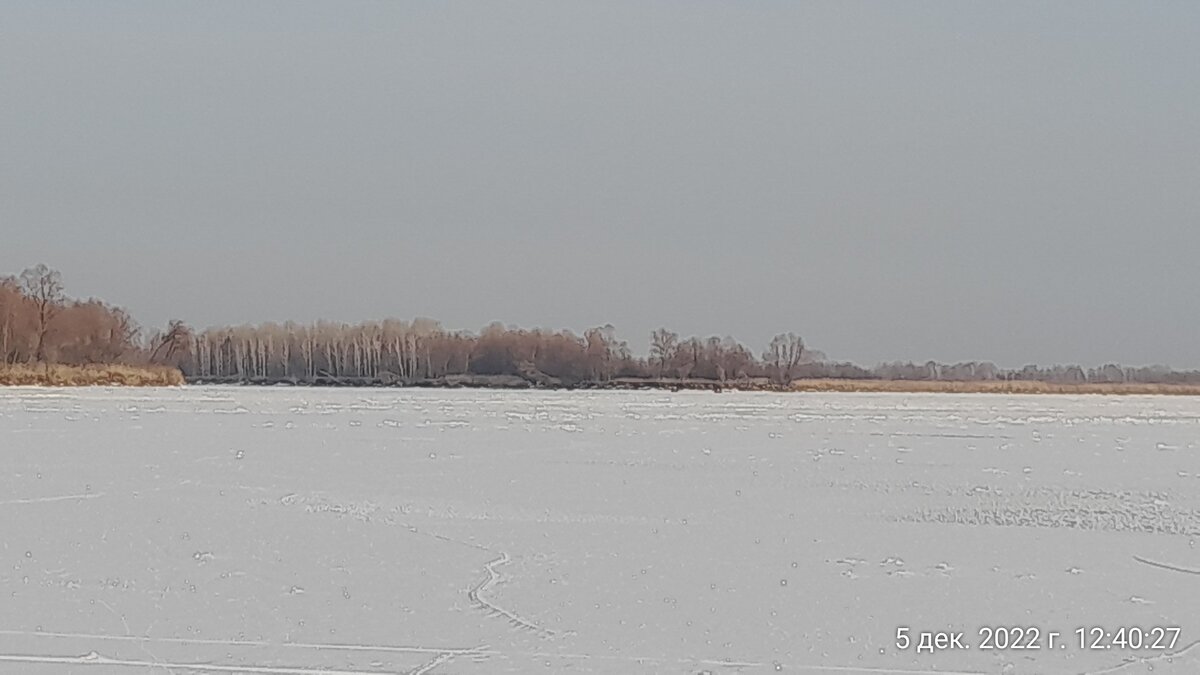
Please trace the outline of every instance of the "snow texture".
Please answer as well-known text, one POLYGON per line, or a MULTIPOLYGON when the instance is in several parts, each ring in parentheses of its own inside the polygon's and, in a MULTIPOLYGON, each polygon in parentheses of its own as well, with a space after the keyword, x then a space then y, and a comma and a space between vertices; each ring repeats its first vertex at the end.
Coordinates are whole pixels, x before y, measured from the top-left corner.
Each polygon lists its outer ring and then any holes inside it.
POLYGON ((126 675, 130 673, 409 674, 558 673, 1200 673, 1200 549, 1200 401, 1193 398, 958 395, 375 390, 192 387, 179 389, 0 389, 0 673, 126 675), (896 647, 898 629, 962 632, 976 646, 983 626, 1030 626, 1061 633, 1068 647, 1036 650, 951 650, 929 654, 896 647), (1080 627, 1179 626, 1180 640, 1171 650, 1081 649, 1072 634, 1080 627))

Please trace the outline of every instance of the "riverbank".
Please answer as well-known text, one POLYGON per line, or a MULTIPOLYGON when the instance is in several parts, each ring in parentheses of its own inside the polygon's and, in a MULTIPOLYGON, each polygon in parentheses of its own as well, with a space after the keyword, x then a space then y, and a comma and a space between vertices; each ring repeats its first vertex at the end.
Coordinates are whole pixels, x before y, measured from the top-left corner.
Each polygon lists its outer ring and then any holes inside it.
POLYGON ((809 392, 865 393, 875 392, 914 393, 956 393, 1033 394, 1156 395, 1200 396, 1200 386, 1179 384, 1131 383, 1053 383, 1034 381, 970 381, 966 382, 942 381, 855 380, 805 380, 792 383, 791 390, 809 392))
POLYGON ((0 366, 0 386, 55 386, 66 387, 89 386, 179 386, 186 383, 183 376, 178 369, 159 366, 98 365, 77 366, 36 364, 0 366))
POLYGON ((531 379, 513 375, 456 375, 407 381, 394 379, 346 378, 320 376, 306 380, 275 378, 188 378, 190 384, 269 386, 347 387, 371 388, 388 387, 507 389, 655 390, 677 391, 684 390, 861 393, 922 393, 1152 395, 1200 396, 1200 385, 1136 383, 1052 383, 1036 381, 938 381, 839 379, 805 379, 784 385, 761 378, 720 382, 706 379, 646 378, 616 378, 611 380, 564 383, 552 378, 531 379))

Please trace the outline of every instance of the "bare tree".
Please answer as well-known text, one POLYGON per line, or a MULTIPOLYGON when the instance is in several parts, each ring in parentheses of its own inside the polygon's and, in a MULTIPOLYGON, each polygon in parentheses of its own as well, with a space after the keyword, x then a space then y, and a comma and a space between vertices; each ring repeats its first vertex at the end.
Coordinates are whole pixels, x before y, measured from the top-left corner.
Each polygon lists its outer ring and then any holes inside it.
POLYGON ((776 336, 772 340, 767 351, 764 355, 764 360, 770 364, 777 382, 785 385, 791 382, 797 366, 804 362, 806 354, 804 342, 800 336, 790 332, 776 336))
POLYGON ((615 329, 610 323, 602 327, 592 328, 585 333, 584 339, 586 344, 585 348, 590 378, 596 381, 609 381, 613 375, 617 341, 615 334, 615 329))
POLYGON ((64 300, 64 290, 61 274, 43 264, 39 264, 23 271, 20 277, 21 286, 27 298, 35 305, 37 322, 36 345, 31 360, 41 362, 45 360, 45 343, 51 320, 59 311, 64 300))
POLYGON ((151 362, 176 363, 177 357, 190 351, 192 340, 192 330, 182 320, 173 320, 169 322, 167 330, 158 341, 150 356, 151 362))
POLYGON ((0 365, 7 365, 16 361, 19 357, 19 349, 18 345, 23 335, 19 325, 21 315, 27 303, 22 293, 17 280, 11 277, 0 278, 0 365))
POLYGON ((658 374, 660 378, 664 376, 668 366, 675 357, 679 343, 679 337, 677 333, 669 331, 665 328, 660 328, 652 332, 650 352, 651 359, 657 361, 659 365, 658 374))

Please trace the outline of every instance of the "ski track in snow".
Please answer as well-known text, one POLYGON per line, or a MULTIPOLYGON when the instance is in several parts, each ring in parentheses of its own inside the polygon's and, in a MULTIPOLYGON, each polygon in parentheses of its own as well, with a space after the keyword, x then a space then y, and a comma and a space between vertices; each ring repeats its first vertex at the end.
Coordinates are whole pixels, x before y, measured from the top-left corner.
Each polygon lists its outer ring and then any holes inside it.
MULTIPOLYGON (((514 628, 548 639, 560 637, 562 633, 545 628, 513 611, 500 606, 486 596, 487 592, 501 580, 502 576, 495 568, 512 563, 509 553, 501 551, 499 557, 486 563, 484 567, 485 577, 467 591, 468 599, 477 608, 492 616, 505 619, 514 628)), ((306 498, 293 493, 284 496, 279 500, 282 505, 287 506, 303 503, 309 513, 331 513, 356 517, 365 522, 371 522, 371 515, 378 507, 373 504, 367 505, 353 504, 349 506, 329 502, 319 498, 306 498)), ((430 531, 399 521, 389 515, 382 519, 385 523, 399 526, 408 532, 445 542, 491 553, 492 549, 480 544, 465 541, 430 531)))
POLYGON ((553 638, 559 636, 557 632, 544 628, 512 611, 502 608, 487 598, 485 593, 501 580, 501 575, 496 571, 497 567, 509 564, 511 559, 507 552, 502 552, 500 557, 485 564, 486 578, 481 581, 468 591, 468 598, 475 606, 491 615, 505 618, 515 628, 533 633, 544 638, 553 638))
POLYGON ((1200 570, 1154 561, 1140 556, 1134 556, 1133 559, 1138 562, 1153 567, 1170 571, 1194 575, 1200 575, 1200 570))
POLYGON ((455 658, 456 654, 446 652, 439 654, 429 661, 410 671, 407 675, 427 675, 435 668, 455 658))
POLYGON ((82 656, 55 656, 8 654, 0 655, 0 663, 15 663, 51 665, 95 666, 121 667, 147 669, 173 669, 220 673, 247 673, 255 675, 380 675, 386 671, 372 670, 353 670, 310 667, 238 665, 230 665, 196 662, 180 662, 152 661, 108 658, 93 652, 82 656))
POLYGON ((67 501, 93 499, 106 496, 102 491, 97 493, 90 493, 66 495, 32 498, 26 498, 0 501, 0 506, 48 503, 67 501))
POLYGON ((5 630, 0 630, 0 636, 51 638, 85 640, 129 642, 148 642, 153 644, 226 647, 266 647, 304 650, 391 653, 472 655, 480 652, 480 648, 462 647, 428 647, 416 645, 385 645, 337 643, 273 642, 261 640, 230 640, 195 638, 182 638, 95 634, 90 633, 5 630))

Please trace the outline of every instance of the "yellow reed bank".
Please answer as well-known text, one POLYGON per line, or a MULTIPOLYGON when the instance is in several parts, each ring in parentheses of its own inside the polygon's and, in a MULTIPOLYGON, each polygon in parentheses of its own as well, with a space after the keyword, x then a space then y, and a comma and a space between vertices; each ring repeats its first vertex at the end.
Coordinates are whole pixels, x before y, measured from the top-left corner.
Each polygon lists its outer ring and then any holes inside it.
POLYGON ((159 366, 135 366, 108 364, 80 366, 73 366, 54 364, 16 365, 0 366, 0 386, 179 386, 184 384, 183 374, 177 369, 159 366))

